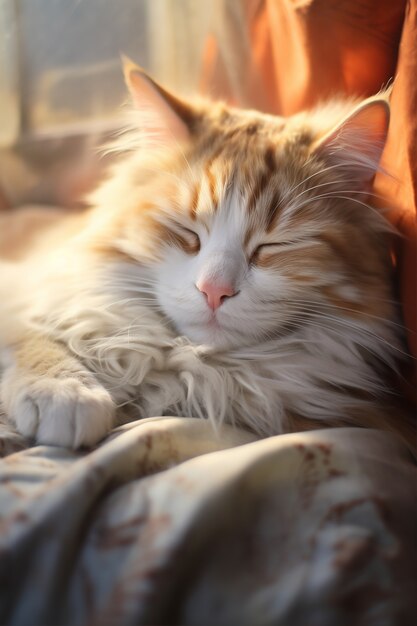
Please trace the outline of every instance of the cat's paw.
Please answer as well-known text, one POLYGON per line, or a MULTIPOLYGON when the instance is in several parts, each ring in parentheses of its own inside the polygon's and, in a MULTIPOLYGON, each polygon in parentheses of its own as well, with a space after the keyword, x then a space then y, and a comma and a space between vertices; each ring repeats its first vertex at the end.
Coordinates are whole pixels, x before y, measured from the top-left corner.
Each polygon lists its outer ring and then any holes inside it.
POLYGON ((115 407, 110 395, 92 376, 80 376, 75 375, 66 377, 30 376, 21 375, 18 371, 11 369, 4 373, 1 388, 1 399, 7 415, 16 425, 18 431, 25 436, 36 439, 38 443, 75 448, 94 445, 108 433, 114 422, 115 407))

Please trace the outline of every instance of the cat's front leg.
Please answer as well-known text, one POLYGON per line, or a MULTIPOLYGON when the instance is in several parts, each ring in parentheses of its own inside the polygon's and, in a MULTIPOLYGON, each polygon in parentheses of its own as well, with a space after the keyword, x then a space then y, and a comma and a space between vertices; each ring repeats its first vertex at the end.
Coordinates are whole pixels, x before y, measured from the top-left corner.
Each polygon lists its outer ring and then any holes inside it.
POLYGON ((16 425, 19 432, 25 436, 36 439, 38 443, 64 446, 74 448, 94 445, 108 433, 114 422, 115 406, 109 393, 79 361, 68 353, 64 346, 37 334, 30 334, 13 347, 3 353, 3 370, 0 388, 0 400, 7 415, 16 425))

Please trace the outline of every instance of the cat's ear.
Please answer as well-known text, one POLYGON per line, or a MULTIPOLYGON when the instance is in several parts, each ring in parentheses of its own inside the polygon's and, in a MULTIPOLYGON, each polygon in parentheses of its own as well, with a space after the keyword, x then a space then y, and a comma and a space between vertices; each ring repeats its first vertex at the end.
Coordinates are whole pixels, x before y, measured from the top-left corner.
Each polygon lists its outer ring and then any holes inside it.
POLYGON ((353 180, 364 186, 369 185, 379 167, 379 163, 386 139, 389 123, 390 111, 388 102, 383 98, 375 98, 360 105, 336 127, 317 141, 313 147, 313 154, 324 157, 333 164, 351 172, 353 180))
POLYGON ((150 133, 162 140, 167 141, 183 142, 190 138, 196 119, 196 114, 192 107, 163 88, 147 75, 145 71, 127 57, 122 56, 124 77, 135 107, 144 114, 144 119, 150 133))

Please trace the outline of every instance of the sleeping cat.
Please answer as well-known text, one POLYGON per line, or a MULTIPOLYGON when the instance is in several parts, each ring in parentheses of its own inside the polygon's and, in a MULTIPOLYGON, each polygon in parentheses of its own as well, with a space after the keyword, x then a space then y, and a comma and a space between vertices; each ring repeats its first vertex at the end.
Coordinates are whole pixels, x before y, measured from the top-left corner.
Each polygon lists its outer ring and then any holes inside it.
POLYGON ((125 77, 136 108, 136 129, 121 138, 117 163, 91 198, 91 208, 84 214, 57 219, 33 239, 20 258, 1 264, 2 300, 13 312, 14 328, 7 330, 4 311, 1 398, 5 411, 21 433, 42 443, 75 447, 95 445, 117 422, 129 418, 167 414, 208 418, 214 425, 227 421, 265 436, 303 429, 346 424, 385 427, 388 422, 386 373, 395 369, 403 345, 391 288, 391 263, 387 238, 391 228, 380 212, 367 204, 387 132, 390 109, 384 94, 359 103, 341 99, 286 119, 201 100, 186 102, 167 92, 130 61, 125 61, 125 77))

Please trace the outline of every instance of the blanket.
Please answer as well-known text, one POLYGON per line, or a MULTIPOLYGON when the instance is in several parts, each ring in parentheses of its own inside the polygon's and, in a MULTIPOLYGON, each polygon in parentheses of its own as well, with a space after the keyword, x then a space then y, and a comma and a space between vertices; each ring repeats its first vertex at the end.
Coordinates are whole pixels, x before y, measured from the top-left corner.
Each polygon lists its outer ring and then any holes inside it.
POLYGON ((284 435, 258 441, 248 432, 225 426, 215 433, 208 422, 192 418, 161 417, 132 422, 116 429, 96 449, 77 452, 55 447, 31 445, 2 418, 0 432, 0 624, 11 626, 85 626, 173 624, 205 625, 360 626, 392 626, 414 624, 416 569, 416 466, 405 447, 391 435, 369 429, 339 428, 284 435))

